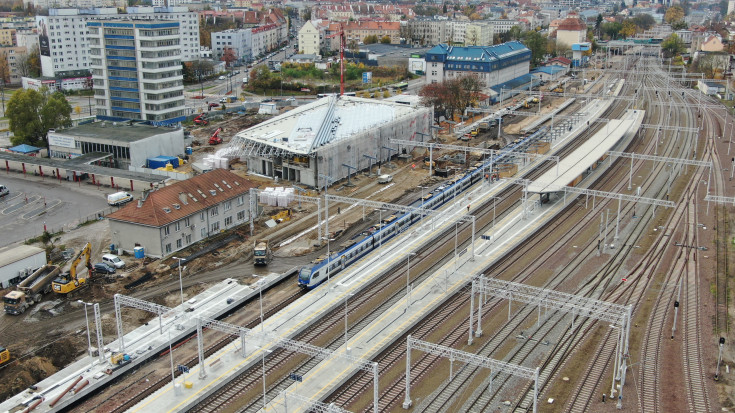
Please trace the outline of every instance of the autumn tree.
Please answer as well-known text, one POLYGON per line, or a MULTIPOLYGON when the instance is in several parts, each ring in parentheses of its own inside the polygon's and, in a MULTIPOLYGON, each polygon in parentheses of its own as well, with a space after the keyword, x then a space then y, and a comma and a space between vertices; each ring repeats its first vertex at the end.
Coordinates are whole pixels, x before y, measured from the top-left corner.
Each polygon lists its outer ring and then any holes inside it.
POLYGON ((363 39, 363 43, 366 44, 373 44, 378 42, 378 38, 377 35, 368 35, 363 39))
POLYGON ((233 62, 237 60, 238 58, 236 55, 235 50, 232 48, 226 48, 223 50, 223 54, 221 60, 225 62, 226 67, 231 67, 233 62))
POLYGON ((47 146, 46 136, 49 129, 71 126, 71 113, 72 109, 62 92, 55 92, 51 95, 45 88, 40 91, 33 89, 21 89, 13 93, 7 105, 6 116, 9 120, 9 126, 14 135, 11 139, 12 145, 19 145, 24 143, 37 146, 47 146))
POLYGON ((683 20, 685 13, 682 7, 678 5, 674 5, 667 10, 665 14, 664 19, 667 23, 671 24, 678 21, 683 20))
POLYGON ((380 43, 385 44, 389 44, 391 43, 391 39, 390 36, 386 35, 380 39, 380 43))
POLYGON ((436 119, 438 120, 441 116, 451 119, 457 112, 462 113, 464 109, 478 101, 479 92, 482 88, 482 82, 476 77, 471 75, 467 75, 463 77, 448 79, 440 83, 427 84, 419 92, 423 104, 433 106, 436 119))
POLYGON ((627 19, 623 21, 621 31, 620 29, 620 33, 624 38, 633 37, 637 32, 637 27, 634 22, 630 19, 627 19))

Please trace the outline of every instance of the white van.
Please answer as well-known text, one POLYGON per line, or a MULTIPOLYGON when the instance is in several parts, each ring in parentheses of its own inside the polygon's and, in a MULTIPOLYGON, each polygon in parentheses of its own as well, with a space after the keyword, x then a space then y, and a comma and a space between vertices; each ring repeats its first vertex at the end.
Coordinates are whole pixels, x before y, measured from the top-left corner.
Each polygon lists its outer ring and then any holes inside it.
POLYGON ((126 192, 119 192, 108 195, 107 200, 108 204, 112 206, 119 206, 124 204, 133 200, 133 196, 126 192))
POLYGON ((378 182, 379 184, 383 184, 388 183, 392 181, 393 177, 392 175, 380 175, 378 178, 378 182))
POLYGON ((112 254, 104 254, 102 257, 103 262, 104 262, 118 269, 124 268, 125 266, 125 262, 117 256, 112 254))

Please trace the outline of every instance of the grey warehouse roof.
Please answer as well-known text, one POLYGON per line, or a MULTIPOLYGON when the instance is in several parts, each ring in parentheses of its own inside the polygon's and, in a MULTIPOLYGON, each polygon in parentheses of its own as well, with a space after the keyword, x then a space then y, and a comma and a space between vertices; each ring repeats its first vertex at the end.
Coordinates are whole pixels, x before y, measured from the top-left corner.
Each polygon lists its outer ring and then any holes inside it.
POLYGON ((390 122, 414 113, 416 109, 399 103, 344 96, 340 97, 329 96, 285 113, 241 132, 236 135, 239 141, 248 141, 272 146, 296 154, 309 154, 314 152, 321 146, 350 138, 359 133, 380 127, 390 122))

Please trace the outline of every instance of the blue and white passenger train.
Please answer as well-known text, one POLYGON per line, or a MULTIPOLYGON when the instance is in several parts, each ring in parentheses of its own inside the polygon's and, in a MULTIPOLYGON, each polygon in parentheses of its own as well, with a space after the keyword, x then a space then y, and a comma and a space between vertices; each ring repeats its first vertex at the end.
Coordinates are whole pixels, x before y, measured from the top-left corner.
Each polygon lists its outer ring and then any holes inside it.
MULTIPOLYGON (((327 280, 328 265, 331 278, 347 267, 389 240, 407 229, 423 217, 420 213, 411 212, 400 215, 392 215, 384 219, 382 223, 376 226, 374 231, 360 234, 347 243, 348 247, 338 252, 332 252, 330 257, 320 257, 300 269, 298 279, 299 286, 308 289, 312 289, 327 280)), ((423 206, 420 199, 412 206, 428 209, 437 209, 463 192, 482 179, 486 168, 504 161, 508 161, 509 153, 528 146, 530 142, 540 139, 545 134, 545 127, 535 133, 517 142, 507 146, 496 155, 492 161, 488 158, 484 163, 478 163, 465 174, 459 174, 448 183, 423 196, 423 206)))

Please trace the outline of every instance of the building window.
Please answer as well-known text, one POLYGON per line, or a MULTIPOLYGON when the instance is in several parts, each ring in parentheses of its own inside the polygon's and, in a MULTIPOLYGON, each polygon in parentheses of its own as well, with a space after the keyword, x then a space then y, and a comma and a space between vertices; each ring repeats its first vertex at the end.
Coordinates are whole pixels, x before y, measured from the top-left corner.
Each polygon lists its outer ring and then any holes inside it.
POLYGON ((215 232, 219 231, 220 227, 220 226, 219 222, 214 222, 216 223, 211 224, 211 232, 215 232))
POLYGON ((169 226, 165 226, 164 229, 164 235, 169 235, 170 233, 170 228, 169 226))
POLYGON ((218 206, 214 206, 214 207, 210 209, 210 216, 212 216, 213 217, 218 215, 218 206))
POLYGON ((224 211, 227 211, 231 209, 231 201, 228 201, 224 203, 224 211))
POLYGON ((240 206, 244 204, 244 196, 240 196, 237 198, 238 204, 238 206, 240 206))
POLYGON ((165 245, 165 252, 168 253, 166 254, 171 253, 171 244, 169 243, 165 245))
POLYGON ((175 231, 178 232, 180 231, 181 227, 181 222, 179 221, 178 220, 175 224, 175 231))
POLYGON ((185 237, 186 245, 191 244, 191 234, 187 234, 185 237))
POLYGON ((232 217, 230 216, 225 218, 225 225, 226 227, 232 225, 232 217))
POLYGON ((184 219, 184 223, 185 227, 189 227, 190 225, 190 218, 188 217, 184 219))
POLYGON ((206 228, 202 228, 201 231, 201 239, 206 238, 207 234, 206 232, 206 228))
POLYGON ((241 211, 237 213, 237 220, 240 221, 244 220, 245 216, 245 211, 241 211))
POLYGON ((200 217, 201 221, 204 221, 205 219, 205 212, 201 212, 200 217))
POLYGON ((177 239, 176 242, 176 248, 178 249, 182 248, 182 241, 181 239, 177 239))

